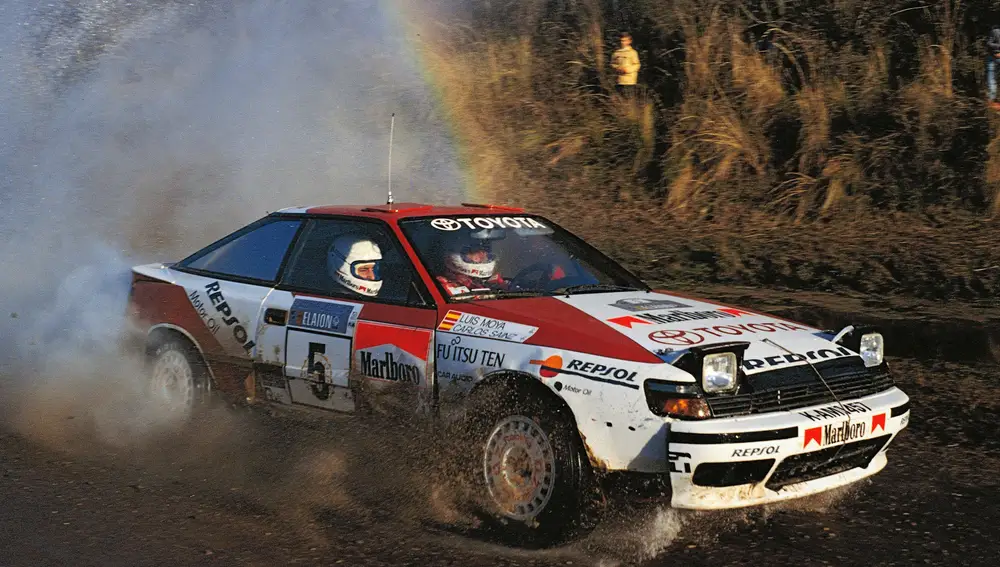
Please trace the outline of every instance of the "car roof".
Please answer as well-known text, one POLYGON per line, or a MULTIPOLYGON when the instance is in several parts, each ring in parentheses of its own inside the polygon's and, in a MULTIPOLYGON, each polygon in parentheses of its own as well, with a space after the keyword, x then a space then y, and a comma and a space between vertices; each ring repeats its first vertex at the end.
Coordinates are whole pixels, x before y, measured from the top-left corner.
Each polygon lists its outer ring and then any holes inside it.
POLYGON ((303 207, 289 207, 275 212, 280 213, 294 213, 316 215, 356 216, 398 220, 409 218, 435 216, 496 214, 525 213, 524 209, 520 208, 489 204, 462 203, 458 206, 448 205, 438 205, 410 202, 401 203, 369 205, 322 205, 303 207))

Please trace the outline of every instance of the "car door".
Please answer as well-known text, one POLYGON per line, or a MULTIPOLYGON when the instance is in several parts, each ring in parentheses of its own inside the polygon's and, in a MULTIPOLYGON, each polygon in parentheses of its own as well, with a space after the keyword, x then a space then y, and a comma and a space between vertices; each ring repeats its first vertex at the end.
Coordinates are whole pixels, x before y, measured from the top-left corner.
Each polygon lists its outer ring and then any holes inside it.
POLYGON ((265 395, 273 401, 349 412, 356 410, 360 393, 367 404, 401 403, 412 406, 428 405, 433 398, 433 360, 431 352, 433 342, 434 306, 393 233, 383 221, 330 217, 309 219, 291 254, 281 280, 263 304, 265 324, 260 332, 262 363, 271 369, 260 374, 265 395), (375 295, 365 294, 342 284, 335 274, 337 260, 331 261, 331 246, 340 238, 350 238, 354 241, 376 243, 381 251, 381 286, 375 295))

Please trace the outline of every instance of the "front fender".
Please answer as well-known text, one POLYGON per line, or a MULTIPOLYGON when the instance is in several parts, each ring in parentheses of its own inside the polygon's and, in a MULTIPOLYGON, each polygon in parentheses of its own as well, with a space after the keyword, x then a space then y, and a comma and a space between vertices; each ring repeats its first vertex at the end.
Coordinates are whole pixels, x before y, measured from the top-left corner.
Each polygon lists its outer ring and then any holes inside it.
POLYGON ((655 415, 648 408, 642 385, 646 378, 670 379, 683 372, 672 365, 631 362, 606 358, 560 349, 455 335, 439 331, 437 335, 436 366, 440 397, 440 414, 446 422, 467 415, 469 399, 481 388, 500 379, 516 379, 530 382, 566 408, 574 420, 593 468, 604 471, 631 470, 645 472, 668 472, 666 433, 669 420, 655 415), (486 366, 480 364, 484 360, 496 363, 486 366))

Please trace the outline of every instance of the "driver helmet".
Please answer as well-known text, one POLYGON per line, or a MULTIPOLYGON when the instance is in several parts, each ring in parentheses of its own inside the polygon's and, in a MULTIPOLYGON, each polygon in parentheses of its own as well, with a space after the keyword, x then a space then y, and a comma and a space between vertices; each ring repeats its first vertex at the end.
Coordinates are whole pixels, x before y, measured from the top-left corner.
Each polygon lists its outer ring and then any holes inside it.
POLYGON ((472 239, 453 248, 446 254, 445 261, 447 269, 450 273, 459 275, 478 280, 485 280, 490 278, 494 275, 496 268, 496 259, 489 241, 477 239, 472 239))
POLYGON ((377 295, 382 285, 382 279, 380 273, 382 254, 378 245, 372 240, 356 236, 346 235, 338 238, 331 244, 327 256, 327 269, 333 279, 348 289, 367 296, 373 297, 377 295))

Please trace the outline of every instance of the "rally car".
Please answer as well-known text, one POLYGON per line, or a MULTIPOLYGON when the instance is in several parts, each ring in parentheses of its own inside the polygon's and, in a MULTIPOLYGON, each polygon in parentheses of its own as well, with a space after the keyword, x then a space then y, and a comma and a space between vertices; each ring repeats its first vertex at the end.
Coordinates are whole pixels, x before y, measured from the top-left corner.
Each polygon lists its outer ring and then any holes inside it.
POLYGON ((296 207, 271 213, 179 261, 134 266, 129 315, 141 326, 152 390, 176 401, 183 412, 194 412, 209 394, 240 401, 344 412, 370 411, 374 406, 413 413, 444 423, 466 422, 476 444, 475 476, 493 517, 519 538, 558 541, 585 525, 596 503, 615 498, 600 480, 614 476, 658 480, 669 489, 663 500, 680 509, 719 509, 750 506, 797 498, 854 483, 878 472, 887 464, 886 449, 909 420, 909 399, 895 384, 885 361, 882 334, 863 326, 830 331, 746 309, 651 288, 613 260, 550 220, 516 208, 487 205, 437 206, 409 203, 381 205, 296 207))

